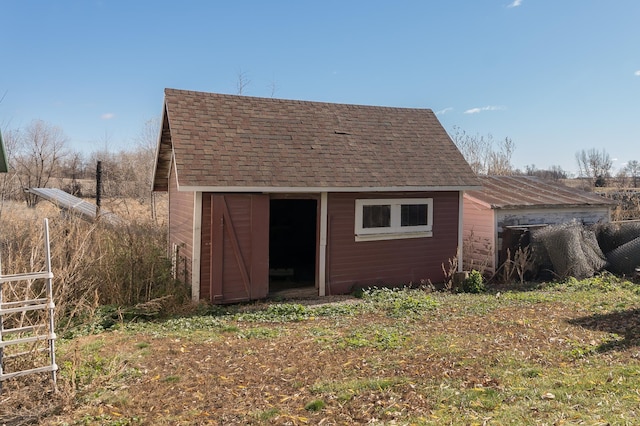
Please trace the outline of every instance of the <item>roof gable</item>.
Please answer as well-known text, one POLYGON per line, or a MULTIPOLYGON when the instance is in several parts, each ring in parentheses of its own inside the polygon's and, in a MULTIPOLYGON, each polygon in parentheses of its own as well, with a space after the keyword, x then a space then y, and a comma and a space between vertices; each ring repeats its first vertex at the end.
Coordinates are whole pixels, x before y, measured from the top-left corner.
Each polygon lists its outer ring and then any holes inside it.
POLYGON ((598 206, 610 206, 617 203, 597 194, 566 186, 560 183, 545 181, 533 176, 480 176, 482 186, 481 190, 468 191, 465 196, 476 200, 494 209, 510 209, 526 207, 536 208, 553 207, 598 206))
POLYGON ((159 142, 153 190, 166 190, 169 167, 173 158, 180 188, 188 190, 214 190, 218 188, 366 188, 465 188, 478 186, 477 178, 431 110, 350 105, 249 97, 166 89, 163 127, 159 142))

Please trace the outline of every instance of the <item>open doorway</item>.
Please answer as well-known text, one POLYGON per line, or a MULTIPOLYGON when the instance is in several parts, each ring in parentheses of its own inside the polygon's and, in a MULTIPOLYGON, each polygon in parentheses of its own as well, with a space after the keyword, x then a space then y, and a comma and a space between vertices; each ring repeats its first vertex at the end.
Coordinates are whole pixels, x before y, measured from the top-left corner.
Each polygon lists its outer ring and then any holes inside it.
POLYGON ((317 211, 317 200, 309 199, 271 199, 270 204, 269 254, 269 292, 273 293, 283 290, 306 287, 315 287, 316 265, 317 211))

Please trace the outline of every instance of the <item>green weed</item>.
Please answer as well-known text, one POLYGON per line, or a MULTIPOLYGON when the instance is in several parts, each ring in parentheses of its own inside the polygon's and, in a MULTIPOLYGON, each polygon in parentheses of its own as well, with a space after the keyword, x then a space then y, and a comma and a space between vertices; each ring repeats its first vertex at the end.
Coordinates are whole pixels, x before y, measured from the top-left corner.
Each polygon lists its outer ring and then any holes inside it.
POLYGON ((242 330, 238 329, 238 337, 247 339, 256 338, 262 339, 273 338, 277 337, 281 334, 281 330, 277 328, 271 327, 255 327, 251 328, 242 330))
POLYGON ((373 288, 363 290, 362 294, 362 298, 375 306, 384 310, 390 318, 402 318, 407 317, 414 318, 434 309, 438 304, 430 294, 424 291, 420 290, 405 288, 373 288))
POLYGON ((401 332, 397 328, 391 327, 371 326, 373 327, 361 328, 353 330, 347 334, 336 339, 336 345, 341 348, 363 348, 368 347, 383 350, 399 349, 406 345, 410 338, 409 336, 401 332))
POLYGON ((318 399, 310 402, 305 405, 305 410, 310 411, 318 411, 322 410, 325 407, 326 403, 322 400, 318 399))
POLYGON ((273 408, 255 413, 255 417, 259 420, 264 421, 268 421, 272 419, 277 416, 280 412, 280 410, 274 407, 273 408))
POLYGON ((268 305, 266 309, 251 312, 236 314, 235 319, 239 321, 256 322, 299 322, 307 319, 312 315, 309 309, 303 305, 299 304, 291 304, 285 303, 283 304, 276 304, 268 305))

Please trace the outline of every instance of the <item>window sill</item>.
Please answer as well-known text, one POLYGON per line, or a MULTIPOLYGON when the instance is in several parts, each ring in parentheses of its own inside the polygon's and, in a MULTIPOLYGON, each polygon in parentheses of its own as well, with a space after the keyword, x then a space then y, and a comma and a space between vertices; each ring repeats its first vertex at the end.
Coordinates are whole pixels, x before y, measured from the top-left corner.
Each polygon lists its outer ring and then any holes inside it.
POLYGON ((433 237, 433 231, 422 231, 420 232, 407 232, 391 233, 369 234, 355 235, 355 242, 369 241, 392 240, 403 239, 422 238, 433 237))

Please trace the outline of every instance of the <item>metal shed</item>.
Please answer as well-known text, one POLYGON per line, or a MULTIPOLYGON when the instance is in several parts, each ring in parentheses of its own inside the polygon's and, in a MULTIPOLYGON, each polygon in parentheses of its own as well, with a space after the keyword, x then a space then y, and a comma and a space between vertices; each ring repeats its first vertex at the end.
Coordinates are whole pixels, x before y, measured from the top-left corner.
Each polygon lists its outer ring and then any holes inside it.
POLYGON ((512 249, 524 231, 530 228, 576 221, 586 225, 610 221, 612 208, 616 203, 597 194, 566 186, 561 183, 546 181, 530 176, 481 176, 482 189, 469 191, 464 194, 463 237, 466 262, 469 268, 483 269, 487 275, 493 275, 507 258, 507 249, 512 249))

